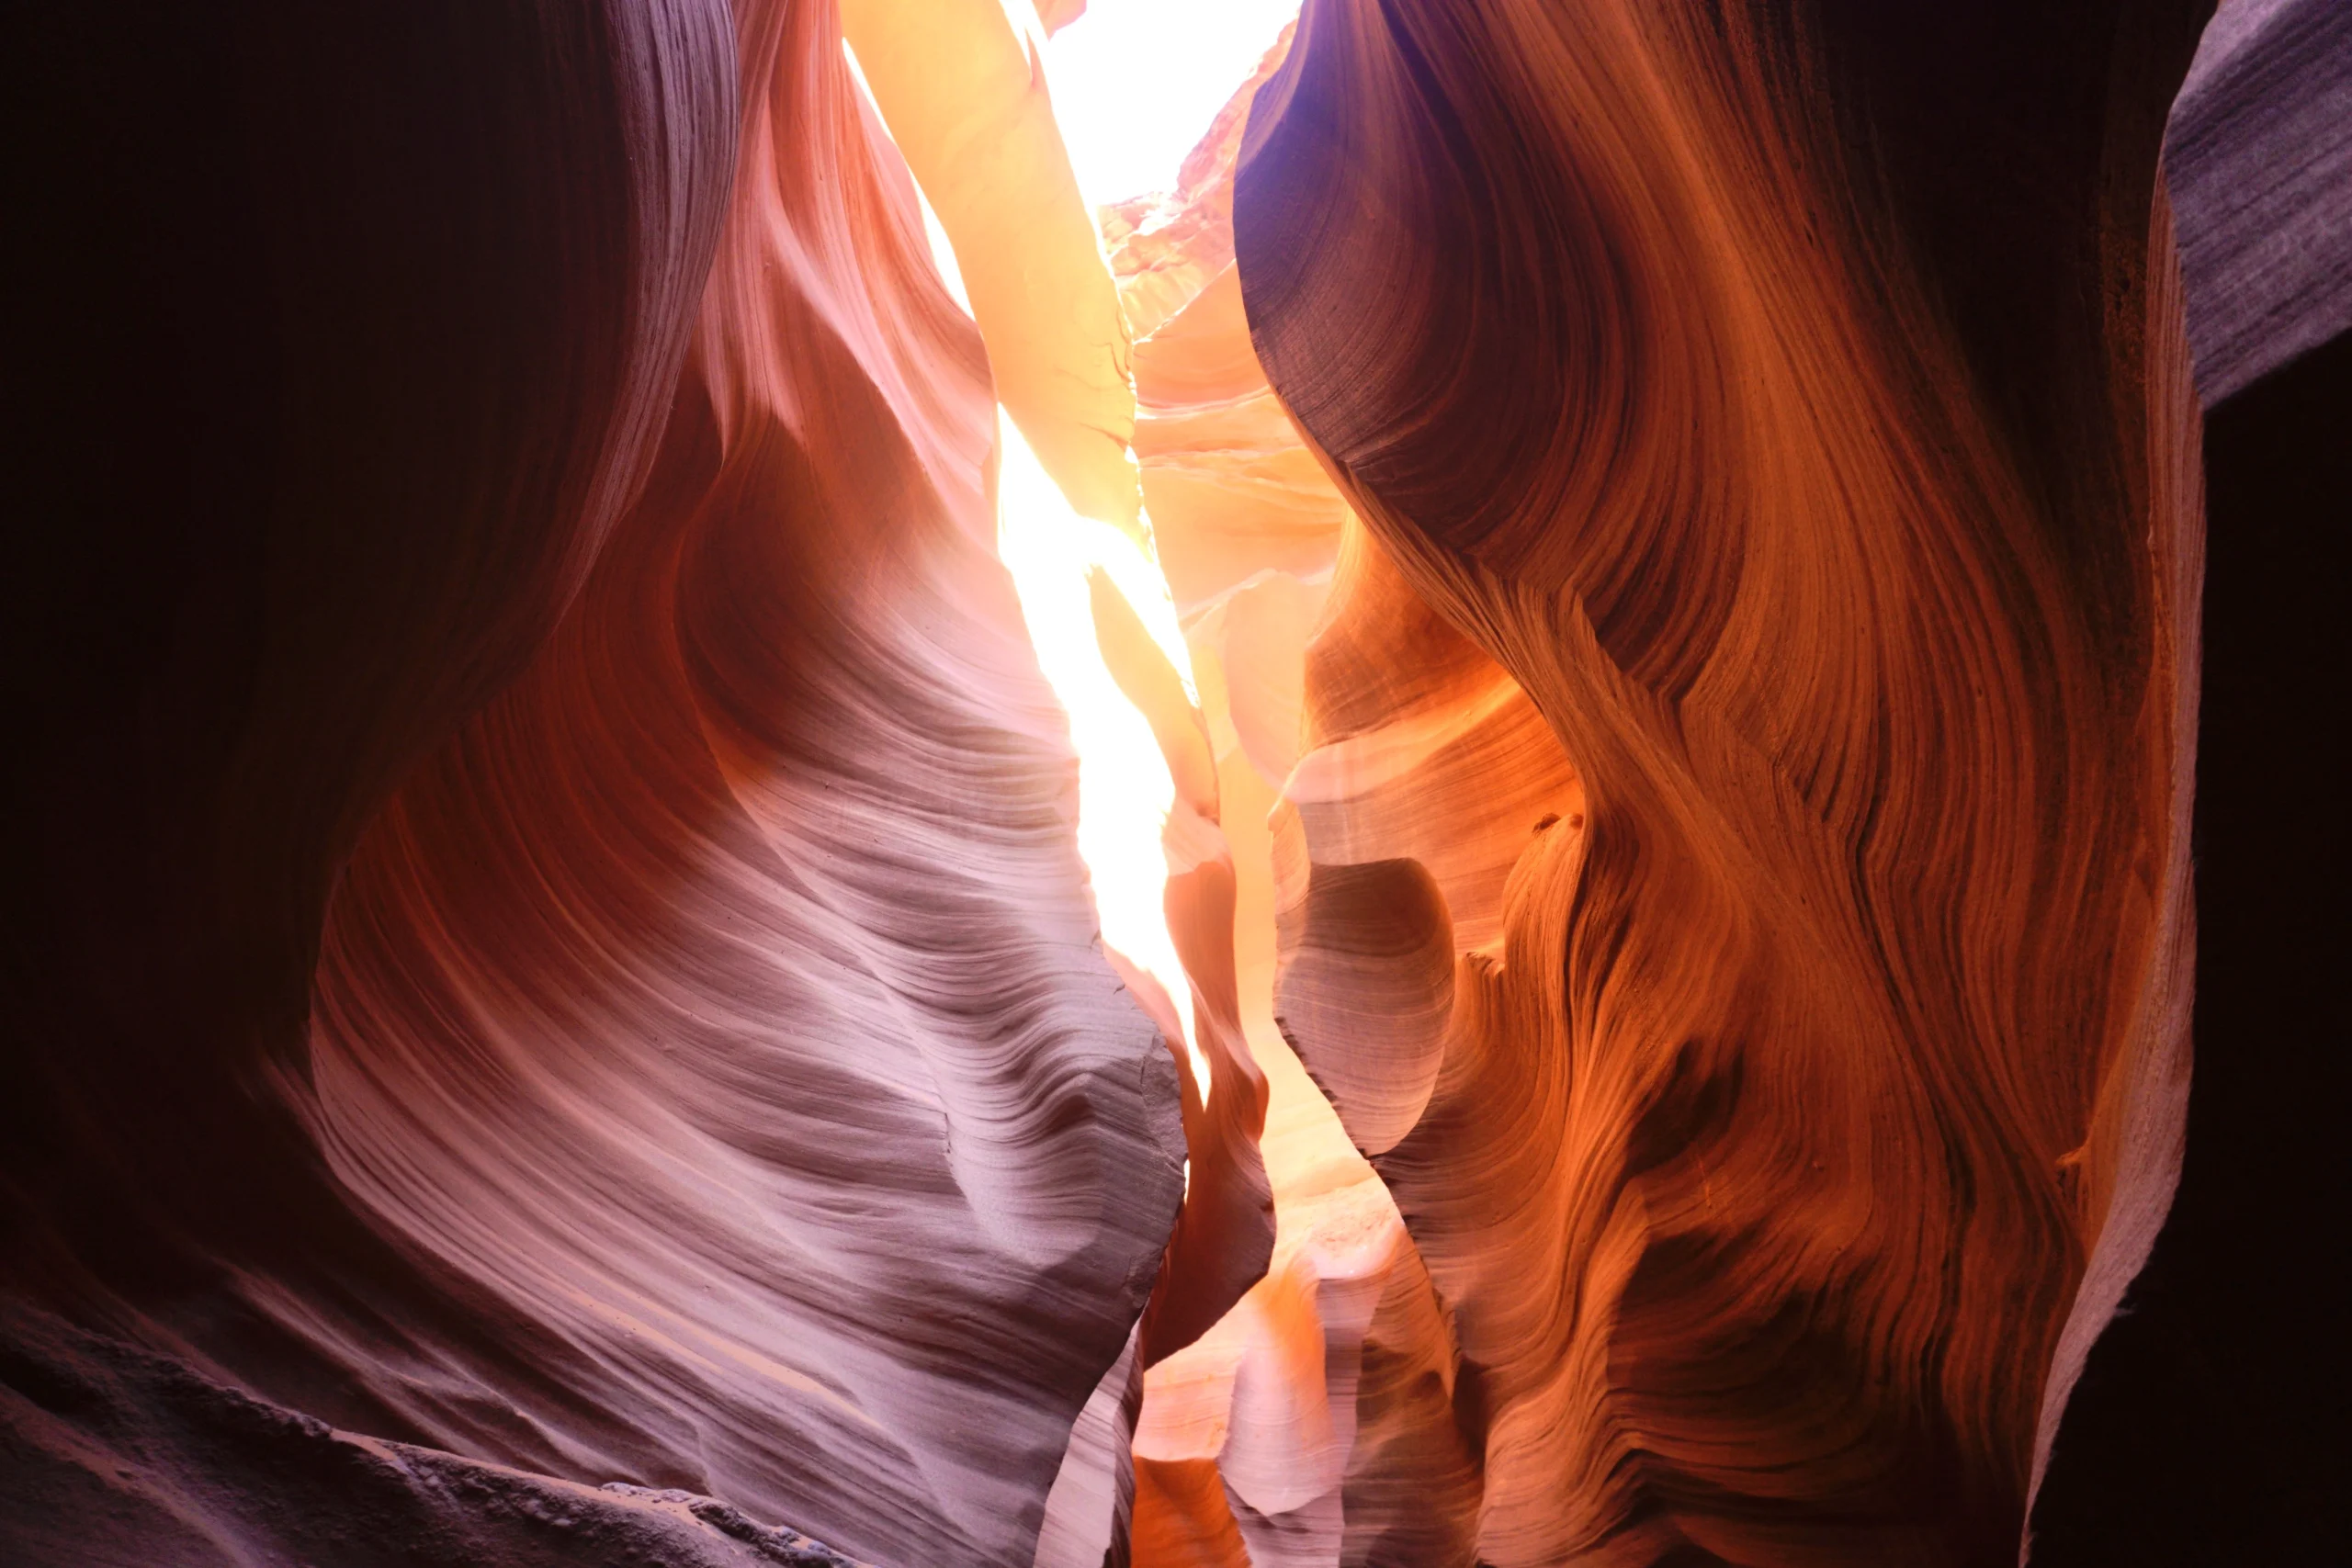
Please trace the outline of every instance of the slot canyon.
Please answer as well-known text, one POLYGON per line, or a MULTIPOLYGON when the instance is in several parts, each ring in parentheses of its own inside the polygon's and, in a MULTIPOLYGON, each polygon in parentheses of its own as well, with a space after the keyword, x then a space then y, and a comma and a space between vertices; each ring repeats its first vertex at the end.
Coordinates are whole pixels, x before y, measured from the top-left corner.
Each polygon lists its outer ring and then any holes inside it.
POLYGON ((6 919, 0 1014, 0 1562, 9 1568, 1709 1568, 2233 1567, 2346 1562, 2345 1302, 2346 535, 2352 533, 2352 6, 2340 0, 376 0, 124 5, 26 9, 8 20, 6 919))

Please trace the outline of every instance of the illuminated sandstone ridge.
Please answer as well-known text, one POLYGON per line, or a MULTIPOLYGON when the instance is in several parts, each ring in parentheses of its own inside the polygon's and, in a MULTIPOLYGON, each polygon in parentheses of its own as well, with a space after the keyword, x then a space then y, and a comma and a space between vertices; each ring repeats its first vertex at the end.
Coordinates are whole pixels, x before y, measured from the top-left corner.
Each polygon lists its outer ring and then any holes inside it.
POLYGON ((1320 1563, 1359 1559, 1375 1542, 1412 1559, 1433 1534, 1461 1529, 1464 1467, 1435 1384, 1452 1372, 1436 1302, 1385 1192, 1283 1039, 1273 1019, 1274 854, 1266 819, 1299 754, 1305 656, 1351 525, 1347 508, 1272 393, 1250 346, 1232 257, 1231 178, 1252 94, 1278 67, 1290 39, 1287 28, 1184 163, 1173 190, 1103 210, 1103 242, 1136 342, 1136 446, 1159 559, 1185 624, 1211 733, 1238 874, 1238 980, 1245 1034, 1270 1086, 1263 1150, 1278 1224, 1265 1277, 1205 1336, 1148 1371, 1136 1444, 1135 1560, 1139 1563, 1320 1563))
MULTIPOLYGON (((1122 1359, 1178 1220, 1185 1150, 1177 1062, 1102 953, 1074 838, 1070 742, 995 548, 991 355, 934 272, 908 167, 852 76, 828 8, 755 4, 737 13, 616 14, 623 118, 645 136, 571 198, 650 254, 577 258, 581 314, 643 323, 594 382, 523 334, 544 318, 475 321, 423 370, 364 362, 349 374, 463 377, 524 356, 512 405, 542 419, 586 398, 587 412, 482 455, 428 423, 404 457, 431 504, 469 503, 424 539, 450 557, 439 578, 297 577, 330 639, 263 666, 332 717, 285 734, 269 722, 310 711, 286 698, 257 709, 230 808, 299 831, 315 891, 278 931, 228 937, 231 960, 317 968, 306 1028, 299 991, 221 1018, 214 1069, 241 1087, 174 1107, 214 1162, 240 1161, 227 1214, 188 1213, 205 1171, 152 1152, 145 1195, 160 1240, 204 1258, 192 1279, 50 1277, 49 1300, 100 1291, 97 1321, 201 1371, 353 1429, 591 1485, 616 1479, 707 1495, 878 1562, 1029 1563, 1066 1460, 1106 1542, 1121 1445, 1072 1443, 1073 1424, 1122 1359), (548 536, 537 558, 506 569, 526 523, 548 536)), ((307 1555, 321 1502, 228 1448, 167 1450, 142 1385, 119 1389, 118 1461, 149 1509, 123 1527, 126 1556, 307 1555), (285 1503, 250 1517, 209 1501, 221 1487, 285 1503)), ((996 355, 1001 389, 1080 503, 1134 525, 1124 432, 1089 445, 1041 316, 996 355)), ((1108 321, 1116 303, 1046 118, 1035 155, 967 175, 999 214, 1063 207, 1108 321)), ((594 1495, 552 1494, 505 1530, 616 1552, 651 1528, 594 1495)), ((666 1550, 731 1562, 749 1539, 672 1507, 666 1550)), ((99 1460, 53 1434, 40 1450, 46 1487, 67 1490, 99 1460)), ((548 170, 519 158, 467 171, 492 207, 548 170)), ((103 1358, 35 1321, 24 1332, 106 1385, 103 1358)), ((385 1540, 461 1504, 414 1493, 385 1540)), ((481 1558, 538 1549, 482 1518, 481 1558)), ((106 1081, 95 1071, 59 1092, 88 1115, 106 1081)), ((1092 396, 1125 398, 1124 364, 1108 359, 1092 396)), ((966 267, 989 332, 989 267, 966 267)), ((1072 253, 1028 234, 1033 266, 1072 253)), ((71 1531, 34 1553, 77 1561, 71 1531)))
POLYGON ((1234 203, 1243 294, 1260 357, 1387 558, 1344 580, 1308 669, 1313 749, 1291 780, 1283 1017, 1388 1186, 1451 1315, 1454 1416, 1480 1466, 1476 1524, 1433 1562, 1987 1562, 2014 1559, 2038 1465, 2084 1352, 2147 1250, 2177 1173, 2186 1083, 2187 835, 2200 536, 2197 434, 2156 146, 2193 30, 2111 64, 2103 50, 2052 65, 2098 85, 2034 124, 2044 197, 2028 210, 1973 183, 1996 110, 1932 124, 1888 107, 1918 65, 1854 24, 1702 20, 1696 7, 1332 4, 1311 6, 1283 73, 1260 93, 1234 203), (1544 727, 1453 739, 1493 684, 1454 627, 1519 682, 1544 727), (1506 802, 1489 780, 1549 771, 1554 797, 1506 802), (1840 152, 1869 144, 1905 186, 1840 152), (1412 631, 1416 596, 1447 625, 1412 631))

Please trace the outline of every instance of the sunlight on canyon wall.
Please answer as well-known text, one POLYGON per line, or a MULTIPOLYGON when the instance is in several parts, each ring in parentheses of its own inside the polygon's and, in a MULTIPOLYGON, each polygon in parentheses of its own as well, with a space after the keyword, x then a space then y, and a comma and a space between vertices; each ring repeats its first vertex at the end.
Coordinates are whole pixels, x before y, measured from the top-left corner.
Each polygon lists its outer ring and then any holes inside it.
POLYGON ((1166 588, 1150 557, 1125 531, 1077 515, 1037 462, 1015 425, 1000 422, 999 551, 1015 584, 1038 660, 1068 716, 1079 761, 1078 847, 1088 867, 1104 943, 1159 982, 1172 1000, 1204 1100, 1211 1091, 1211 1075, 1196 1043, 1188 982, 1168 931, 1165 907, 1170 862, 1162 842, 1177 796, 1176 782, 1148 717, 1121 689, 1102 653, 1095 607, 1102 582, 1126 604, 1191 696, 1190 662, 1166 588))
POLYGON ((2342 28, 2315 0, 2239 0, 2208 33, 2195 1, 1893 16, 1858 0, 1732 7, 1703 0, 594 0, 577 7, 369 0, 348 12, 263 5, 229 24, 141 13, 133 49, 68 8, 17 51, 101 209, 35 180, 28 220, 74 259, 44 278, 28 499, 61 519, 28 571, 11 822, 0 1189, 0 1556, 35 1567, 814 1562, 838 1568, 1990 1568, 2067 1562, 2109 1499, 2084 1438, 2170 1395, 2098 1370, 2181 1180, 2188 1117, 2207 479, 2304 471, 2228 421, 2341 345, 2342 28))

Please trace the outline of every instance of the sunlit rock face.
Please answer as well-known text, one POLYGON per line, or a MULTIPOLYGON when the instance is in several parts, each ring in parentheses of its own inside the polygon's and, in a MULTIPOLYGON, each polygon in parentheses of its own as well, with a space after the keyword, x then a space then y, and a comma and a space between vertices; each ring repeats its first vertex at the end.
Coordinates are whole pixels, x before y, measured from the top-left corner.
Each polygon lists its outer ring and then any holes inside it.
POLYGON ((1231 179, 1250 97, 1282 59, 1285 32, 1184 160, 1172 190, 1102 209, 1104 248, 1136 344, 1136 448, 1158 558, 1185 626, 1232 852, 1234 929, 1227 970, 1239 1040, 1266 1087, 1261 1150, 1275 1225, 1238 1303, 1147 1370, 1136 1433, 1133 1550, 1139 1563, 1336 1562, 1342 1540, 1342 1485, 1354 1447, 1360 1358, 1368 1322, 1397 1256, 1410 1251, 1385 1195, 1274 1028, 1272 1005, 1273 889, 1266 815, 1297 753, 1304 649, 1327 592, 1347 509, 1298 437, 1255 364, 1232 264, 1231 179))
MULTIPOLYGON (((410 41, 510 95, 439 140, 389 109, 370 177, 458 207, 336 224, 312 170, 350 152, 277 150, 298 175, 253 193, 292 259, 364 290, 295 318, 284 420, 229 452, 279 504, 174 603, 179 638, 86 673, 114 727, 61 716, 35 782, 61 798, 95 772, 187 871, 108 845, 104 812, 70 800, 48 886, 67 914, 35 987, 11 1139, 9 1284, 36 1302, 12 1323, 7 1517, 11 1562, 345 1560, 322 1540, 365 1526, 404 1562, 444 1529, 464 1561, 517 1560, 568 1540, 590 1560, 753 1561, 792 1526, 872 1562, 1029 1564, 1081 1409, 1122 1360, 1177 1220, 1185 1154, 1176 1062, 1102 951, 1073 832, 1073 756, 994 544, 995 399, 983 340, 934 273, 907 164, 852 77, 830 7, 751 5, 737 11, 619 6, 568 33, 524 17, 487 39, 426 16, 410 41), (333 1468, 391 1499, 335 1522, 333 1468), (132 1497, 97 1527, 38 1498, 132 1497), (369 1442, 389 1438, 465 1457, 439 1472, 369 1442), (678 1494, 647 1502, 594 1490, 610 1481, 678 1494)), ((356 68, 356 94, 429 99, 390 62, 344 62, 323 24, 275 37, 253 93, 336 124, 304 73, 356 68)), ((1073 195, 1077 255, 1114 298, 1073 195)), ((1120 1445, 1097 1443, 1091 1487, 1112 1485, 1120 1445)))
POLYGON ((1476 1463, 1477 1529, 1439 1561, 1978 1562, 2014 1560, 2036 1468, 2085 1349, 2147 1249, 2176 1174, 2186 1073, 2187 836, 2199 539, 2197 426, 2156 152, 2197 18, 2119 41, 2102 24, 2035 44, 2033 112, 1970 93, 2018 61, 1989 13, 1923 37, 1832 8, 1769 18, 1676 6, 1376 6, 1310 5, 1286 65, 1257 97, 1234 199, 1241 290, 1261 362, 1391 564, 1343 584, 1308 669, 1313 749, 1291 778, 1283 1021, 1393 1193, 1450 1316, 1453 1416, 1476 1463), (2026 202, 1993 169, 2030 142, 2038 185, 2026 202))
POLYGON ((562 1472, 661 1472, 879 1560, 1023 1561, 1079 1409, 1134 1325, 1170 1229, 1181 1166, 1170 1060, 1096 949, 1069 818, 1069 758, 1001 567, 983 476, 995 429, 981 344, 932 274, 911 188, 853 85, 824 15, 786 7, 744 16, 745 151, 678 405, 644 501, 533 671, 415 774, 363 841, 329 915, 312 1036, 313 1124, 342 1179, 406 1238, 586 1363, 552 1409, 481 1410, 438 1396, 418 1423, 450 1444, 562 1472))

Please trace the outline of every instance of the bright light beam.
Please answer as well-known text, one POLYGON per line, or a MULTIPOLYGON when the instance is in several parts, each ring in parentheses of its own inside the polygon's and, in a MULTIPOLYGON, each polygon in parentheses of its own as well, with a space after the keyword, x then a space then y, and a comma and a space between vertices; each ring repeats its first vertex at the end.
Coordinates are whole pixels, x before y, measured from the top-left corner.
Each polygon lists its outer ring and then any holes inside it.
POLYGON ((1177 1009, 1195 1080, 1205 1098, 1211 1086, 1208 1064, 1197 1045, 1190 985, 1166 925, 1164 897, 1169 871, 1161 839, 1175 795, 1173 779, 1151 726, 1120 689, 1101 655, 1088 581, 1096 567, 1106 573, 1191 689, 1190 661, 1171 601, 1157 564, 1121 528, 1077 514, 1001 408, 1000 554, 1013 581, 1042 669, 1068 715, 1080 762, 1079 849, 1090 871, 1103 942, 1159 982, 1177 1009))
MULTIPOLYGON (((1121 692, 1102 656, 1088 579, 1102 569, 1197 700, 1187 647, 1158 560, 1120 528, 1079 515, 1000 406, 999 551, 1014 582, 1041 668, 1067 713, 1080 764, 1079 850, 1088 868, 1103 942, 1162 985, 1178 1013, 1193 1073, 1204 1100, 1212 1090, 1209 1064, 1198 1045, 1191 986, 1166 926, 1164 833, 1176 789, 1151 725, 1121 692)), ((1297 8, 1296 0, 1091 0, 1087 15, 1042 47, 1052 64, 1054 108, 1084 197, 1094 206, 1172 186, 1183 157, 1297 8)), ((953 248, 928 200, 922 205, 934 262, 952 296, 969 312, 953 248)), ((1009 24, 1035 46, 1044 40, 1028 0, 1002 0, 1009 24)), ((850 68, 864 87, 863 73, 845 44, 850 68)))
POLYGON ((1046 50, 1054 109, 1087 202, 1098 207, 1150 192, 1172 190, 1182 162, 1300 6, 1297 0, 1090 0, 1085 14, 1053 36, 1046 50))

